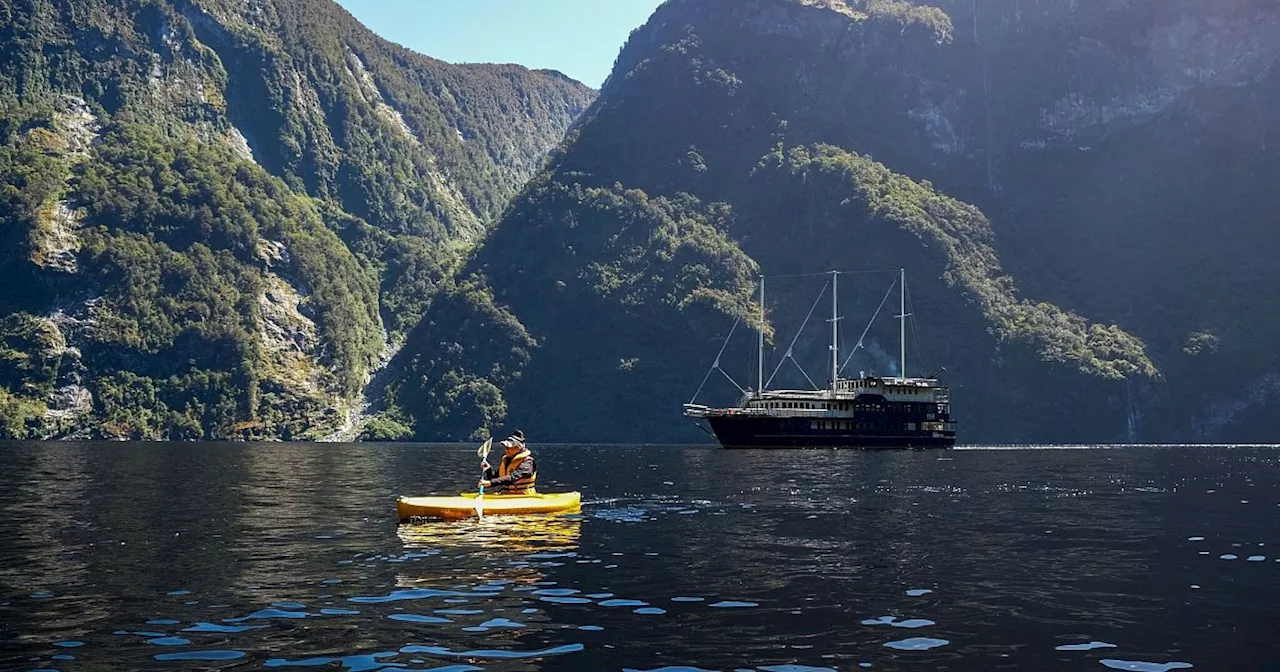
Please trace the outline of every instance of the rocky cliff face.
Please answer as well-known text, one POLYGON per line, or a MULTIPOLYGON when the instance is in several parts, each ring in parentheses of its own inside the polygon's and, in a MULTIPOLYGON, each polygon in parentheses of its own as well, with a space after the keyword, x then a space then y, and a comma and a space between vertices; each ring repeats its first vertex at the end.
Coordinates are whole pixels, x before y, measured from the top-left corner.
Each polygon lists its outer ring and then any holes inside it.
MULTIPOLYGON (((1270 3, 955 1, 928 7, 893 1, 671 0, 631 37, 599 97, 467 268, 483 290, 450 298, 504 312, 521 345, 431 358, 432 368, 461 374, 435 377, 418 368, 396 389, 403 399, 424 399, 422 435, 465 433, 505 415, 559 438, 596 439, 618 427, 648 439, 690 438, 677 414, 735 315, 749 320, 750 275, 905 265, 914 281, 926 351, 948 368, 967 441, 1082 441, 1262 438, 1254 418, 1271 404, 1268 383, 1280 361, 1268 346, 1279 325, 1266 289, 1277 275, 1264 250, 1274 247, 1269 181, 1279 167, 1264 146, 1276 122, 1277 8, 1270 3), (661 309, 636 291, 650 282, 705 274, 703 282, 727 294, 721 304, 699 304, 677 288, 661 309), (681 237, 680 221, 709 225, 724 248, 712 258, 651 254, 681 237), (457 414, 460 391, 487 385, 483 413, 457 414), (618 261, 613 246, 639 230, 648 242, 631 242, 636 266, 618 261), (647 208, 655 197, 687 205, 675 215, 647 208)), ((413 341, 437 345, 454 339, 426 327, 413 341)))
MULTIPOLYGON (((990 150, 967 160, 969 167, 982 166, 985 183, 964 177, 964 165, 942 165, 931 177, 991 213, 1010 267, 1028 287, 1061 304, 1117 321, 1144 340, 1163 373, 1158 382, 1135 393, 1135 404, 1144 408, 1138 434, 1150 440, 1262 440, 1268 433, 1259 421, 1271 403, 1266 390, 1280 363, 1269 343, 1280 329, 1269 290, 1280 277, 1263 251, 1274 245, 1275 196, 1267 186, 1279 166, 1267 143, 1280 129, 1279 101, 1280 7, 1266 2, 1192 3, 989 3, 978 6, 963 2, 944 5, 957 19, 957 46, 981 58, 984 100, 963 116, 974 119, 990 114, 990 150)), ((971 73, 964 86, 973 91, 979 77, 971 73)))
POLYGON ((379 40, 329 0, 183 0, 125 3, 96 0, 2 0, 0 12, 0 251, 8 276, 0 292, 0 434, 7 436, 85 435, 160 438, 316 438, 348 423, 347 412, 371 374, 399 347, 457 261, 483 236, 499 212, 595 93, 561 75, 510 66, 453 66, 379 40))

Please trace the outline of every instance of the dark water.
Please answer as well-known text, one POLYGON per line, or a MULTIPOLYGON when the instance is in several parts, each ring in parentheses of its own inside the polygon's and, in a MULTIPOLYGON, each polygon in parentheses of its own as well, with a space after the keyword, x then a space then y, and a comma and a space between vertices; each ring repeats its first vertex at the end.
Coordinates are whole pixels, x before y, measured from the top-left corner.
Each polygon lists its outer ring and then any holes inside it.
POLYGON ((396 494, 455 493, 473 486, 477 467, 471 446, 11 444, 0 447, 0 670, 245 669, 308 667, 350 670, 906 670, 1280 670, 1280 448, 1204 447, 918 452, 729 452, 711 448, 631 447, 538 447, 541 491, 580 489, 586 503, 580 516, 398 526, 393 515, 396 494))

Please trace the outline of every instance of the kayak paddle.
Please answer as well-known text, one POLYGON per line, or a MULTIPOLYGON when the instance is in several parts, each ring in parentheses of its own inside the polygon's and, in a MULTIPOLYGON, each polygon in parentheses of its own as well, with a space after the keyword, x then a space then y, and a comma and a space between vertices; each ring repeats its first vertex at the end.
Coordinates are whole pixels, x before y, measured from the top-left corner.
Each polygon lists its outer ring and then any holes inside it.
MULTIPOLYGON (((490 453, 492 436, 478 448, 477 454, 481 457, 482 470, 481 477, 482 482, 485 476, 485 470, 483 466, 487 461, 487 455, 490 453)), ((478 487, 478 495, 475 501, 475 508, 478 518, 483 519, 483 501, 484 487, 482 483, 478 487)))

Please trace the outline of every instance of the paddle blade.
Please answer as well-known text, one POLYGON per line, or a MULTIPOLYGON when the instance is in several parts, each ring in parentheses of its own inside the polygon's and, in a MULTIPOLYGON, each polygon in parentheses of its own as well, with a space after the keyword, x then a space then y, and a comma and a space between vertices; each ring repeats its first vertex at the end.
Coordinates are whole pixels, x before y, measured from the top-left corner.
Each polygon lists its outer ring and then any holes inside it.
POLYGON ((483 518, 483 494, 484 490, 483 486, 481 486, 477 497, 475 501, 475 508, 478 518, 483 518))

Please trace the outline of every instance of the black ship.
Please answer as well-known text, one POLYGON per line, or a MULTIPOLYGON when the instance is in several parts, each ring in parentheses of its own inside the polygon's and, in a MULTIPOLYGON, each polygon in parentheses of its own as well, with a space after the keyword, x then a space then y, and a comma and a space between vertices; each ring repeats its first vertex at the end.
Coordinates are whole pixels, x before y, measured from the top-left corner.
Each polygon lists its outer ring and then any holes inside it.
MULTIPOLYGON (((725 448, 798 448, 821 447, 877 448, 950 448, 956 443, 956 421, 951 417, 949 388, 932 375, 924 378, 906 376, 906 304, 905 271, 899 271, 901 336, 899 376, 883 377, 865 374, 855 378, 841 378, 837 347, 838 335, 837 272, 831 272, 832 306, 831 378, 828 389, 767 389, 764 377, 764 278, 760 278, 760 376, 756 390, 745 389, 737 407, 716 408, 692 403, 684 405, 684 414, 700 424, 705 419, 718 442, 725 448)), ((711 369, 719 368, 719 356, 711 369)))

